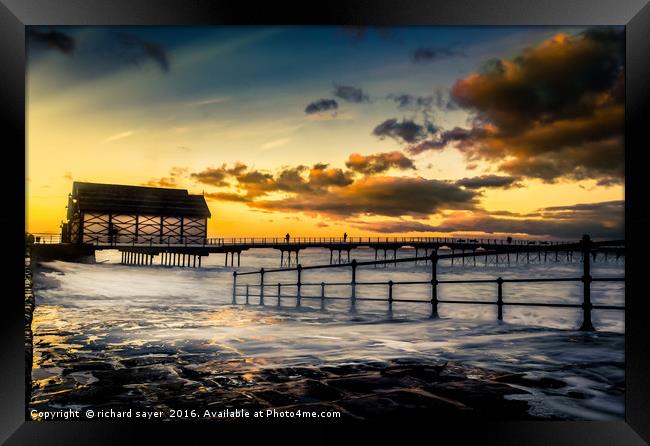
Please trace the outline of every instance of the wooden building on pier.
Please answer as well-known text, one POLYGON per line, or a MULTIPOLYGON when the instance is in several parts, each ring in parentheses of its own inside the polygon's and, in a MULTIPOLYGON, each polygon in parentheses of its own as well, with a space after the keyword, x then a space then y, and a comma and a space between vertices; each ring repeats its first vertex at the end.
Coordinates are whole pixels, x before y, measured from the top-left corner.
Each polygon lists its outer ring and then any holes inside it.
POLYGON ((212 217, 203 195, 190 195, 187 190, 123 185, 74 182, 67 206, 67 221, 62 227, 62 240, 68 240, 72 243, 111 244, 203 244, 207 236, 207 219, 212 217))

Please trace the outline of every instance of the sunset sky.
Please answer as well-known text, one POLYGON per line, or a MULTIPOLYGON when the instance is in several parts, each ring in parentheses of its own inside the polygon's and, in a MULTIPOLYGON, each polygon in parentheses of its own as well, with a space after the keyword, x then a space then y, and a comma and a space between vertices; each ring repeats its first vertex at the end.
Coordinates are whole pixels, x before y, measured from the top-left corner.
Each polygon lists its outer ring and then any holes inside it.
POLYGON ((192 193, 204 193, 212 213, 208 236, 339 236, 345 231, 352 236, 489 234, 574 239, 586 232, 597 238, 623 237, 624 163, 624 86, 623 81, 624 39, 623 28, 475 27, 348 28, 332 27, 29 27, 27 34, 27 231, 58 233, 73 180, 77 181, 186 188, 192 193))

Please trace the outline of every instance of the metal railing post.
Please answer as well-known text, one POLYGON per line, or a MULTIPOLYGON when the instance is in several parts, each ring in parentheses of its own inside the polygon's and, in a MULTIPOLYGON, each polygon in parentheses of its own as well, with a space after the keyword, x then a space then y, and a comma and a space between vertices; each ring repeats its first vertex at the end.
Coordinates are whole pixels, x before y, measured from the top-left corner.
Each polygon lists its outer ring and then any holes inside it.
POLYGON ((277 286, 277 305, 278 307, 281 306, 281 283, 278 283, 277 286))
POLYGON ((436 251, 433 251, 430 256, 431 264, 431 314, 430 318, 438 318, 438 290, 437 267, 438 255, 436 251))
POLYGON ((388 300, 388 309, 389 313, 392 313, 393 309, 393 282, 391 279, 388 283, 389 287, 388 300))
POLYGON ((581 244, 583 261, 583 274, 582 278, 583 286, 583 301, 582 305, 583 311, 583 321, 580 330, 583 331, 594 331, 591 315, 592 308, 590 292, 590 288, 592 280, 590 273, 590 254, 592 242, 588 234, 582 236, 581 244))
POLYGON ((263 305, 264 303, 264 268, 261 268, 260 271, 260 302, 259 300, 260 305, 263 305))
POLYGON ((296 305, 298 308, 301 304, 301 291, 302 281, 301 283, 302 268, 301 264, 297 264, 297 282, 296 287, 297 285, 296 300, 296 305))
POLYGON ((356 304, 356 275, 357 263, 356 259, 353 259, 351 263, 352 272, 351 283, 351 304, 353 308, 356 304))
POLYGON ((246 305, 249 305, 249 284, 246 284, 246 288, 245 301, 246 305))
POLYGON ((503 321, 503 285, 504 281, 502 277, 498 277, 496 283, 497 281, 497 313, 498 311, 497 317, 499 321, 503 321))
POLYGON ((321 282, 321 310, 324 310, 325 308, 325 283, 323 282, 321 282))

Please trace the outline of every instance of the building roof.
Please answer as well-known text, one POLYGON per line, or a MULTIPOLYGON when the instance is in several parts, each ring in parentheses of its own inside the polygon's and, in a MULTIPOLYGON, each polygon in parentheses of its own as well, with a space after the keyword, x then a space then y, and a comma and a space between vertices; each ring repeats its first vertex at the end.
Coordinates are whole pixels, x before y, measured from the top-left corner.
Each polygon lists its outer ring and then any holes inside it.
POLYGON ((210 217, 211 214, 203 195, 190 195, 187 190, 138 186, 77 182, 73 182, 72 198, 77 200, 76 205, 79 210, 120 214, 160 215, 169 216, 210 217))

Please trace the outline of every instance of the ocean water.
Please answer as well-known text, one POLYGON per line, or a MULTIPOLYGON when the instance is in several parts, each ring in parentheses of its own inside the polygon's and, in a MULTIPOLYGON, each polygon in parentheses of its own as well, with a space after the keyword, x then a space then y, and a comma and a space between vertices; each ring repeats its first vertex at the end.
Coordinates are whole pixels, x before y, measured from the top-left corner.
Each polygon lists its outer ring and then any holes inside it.
MULTIPOLYGON (((227 362, 252 373, 262 368, 388 360, 407 357, 455 361, 472 366, 510 373, 526 373, 530 379, 550 378, 564 382, 562 388, 526 388, 530 394, 515 396, 529 401, 531 414, 576 419, 621 419, 624 415, 624 313, 616 310, 593 310, 595 333, 580 333, 581 310, 576 308, 504 307, 504 321, 497 321, 496 306, 440 303, 438 319, 430 319, 430 285, 395 285, 394 299, 422 300, 422 304, 395 302, 390 314, 386 302, 357 301, 355 311, 350 311, 350 286, 327 286, 325 295, 342 299, 327 301, 323 311, 320 300, 320 286, 303 286, 301 306, 296 307, 295 287, 284 285, 279 306, 274 283, 295 284, 296 272, 266 273, 265 305, 259 305, 258 275, 238 277, 241 285, 249 284, 249 305, 241 295, 232 305, 232 267, 224 267, 224 254, 214 254, 203 261, 203 269, 119 265, 120 252, 110 250, 97 252, 97 264, 49 262, 34 276, 36 303, 33 326, 35 351, 33 377, 35 382, 62 379, 62 364, 77 358, 116 362, 135 355, 199 355, 207 361, 227 362)), ((484 258, 453 261, 441 260, 438 266, 438 280, 516 278, 580 277, 583 268, 577 255, 570 263, 562 255, 557 263, 551 254, 547 263, 533 255, 528 264, 523 255, 518 263, 505 264, 505 258, 484 265, 484 258)), ((553 283, 505 283, 503 295, 505 302, 581 303, 582 285, 578 282, 553 283)), ((428 281, 431 267, 425 264, 401 263, 396 266, 360 267, 357 273, 358 282, 401 281, 428 281)), ((496 284, 440 284, 438 298, 460 300, 496 300, 496 284)), ((280 253, 269 248, 242 252, 240 272, 279 267, 280 253)), ((620 282, 592 283, 593 304, 624 305, 624 284, 620 282)), ((350 267, 303 271, 302 282, 310 283, 350 281, 350 267)), ((592 277, 623 277, 625 258, 604 260, 601 255, 593 264, 592 277)), ((302 266, 329 263, 329 250, 307 249, 299 253, 302 266)), ((387 298, 387 286, 357 286, 357 298, 387 298)), ((90 387, 97 379, 91 372, 78 371, 71 374, 78 384, 90 387)), ((53 395, 46 387, 36 386, 32 402, 42 403, 53 395)), ((350 255, 359 261, 375 259, 373 249, 356 249, 350 255)), ((397 257, 413 257, 415 251, 402 248, 397 257)))

